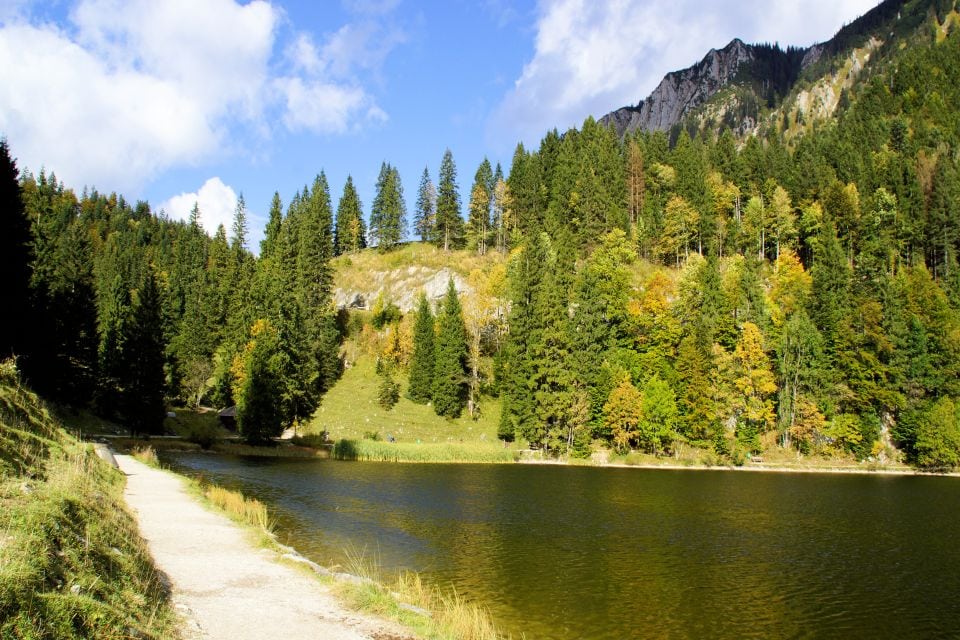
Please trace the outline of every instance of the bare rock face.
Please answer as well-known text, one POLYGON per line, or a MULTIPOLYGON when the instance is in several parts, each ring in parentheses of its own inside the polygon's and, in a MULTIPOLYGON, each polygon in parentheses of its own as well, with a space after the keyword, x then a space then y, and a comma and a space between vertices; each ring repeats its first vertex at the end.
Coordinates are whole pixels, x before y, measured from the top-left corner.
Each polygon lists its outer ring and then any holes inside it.
POLYGON ((699 63, 686 69, 668 73, 649 97, 633 107, 624 107, 602 117, 599 124, 607 126, 612 125, 620 136, 629 131, 640 129, 649 131, 668 130, 682 119, 688 112, 704 103, 731 82, 743 64, 753 60, 753 47, 736 38, 721 50, 711 49, 699 63))
POLYGON ((368 286, 361 290, 351 290, 336 288, 332 294, 337 308, 358 309, 372 308, 378 297, 382 296, 385 301, 394 303, 404 314, 415 309, 420 292, 423 291, 429 300, 435 303, 445 296, 449 280, 452 278, 457 292, 461 295, 472 295, 472 289, 462 276, 447 268, 433 269, 423 266, 411 266, 406 268, 389 271, 379 271, 370 274, 368 286))

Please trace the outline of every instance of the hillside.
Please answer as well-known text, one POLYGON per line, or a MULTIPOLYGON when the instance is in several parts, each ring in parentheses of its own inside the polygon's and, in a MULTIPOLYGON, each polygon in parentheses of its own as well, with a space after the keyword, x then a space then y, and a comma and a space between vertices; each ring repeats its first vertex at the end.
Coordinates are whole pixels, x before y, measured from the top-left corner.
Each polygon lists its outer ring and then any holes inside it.
POLYGON ((0 365, 0 638, 168 638, 174 634, 174 620, 164 586, 123 500, 124 475, 98 458, 90 446, 73 439, 52 417, 38 397, 21 385, 9 361, 0 365))
POLYGON ((395 305, 404 313, 414 310, 418 296, 422 290, 434 303, 445 294, 449 279, 453 278, 457 290, 468 297, 474 294, 474 286, 469 282, 470 274, 476 271, 488 271, 495 266, 505 264, 506 257, 493 250, 482 256, 473 251, 456 251, 446 252, 432 245, 420 242, 410 242, 389 253, 369 250, 339 256, 332 261, 334 272, 333 298, 337 308, 360 309, 372 309, 378 298, 395 305))

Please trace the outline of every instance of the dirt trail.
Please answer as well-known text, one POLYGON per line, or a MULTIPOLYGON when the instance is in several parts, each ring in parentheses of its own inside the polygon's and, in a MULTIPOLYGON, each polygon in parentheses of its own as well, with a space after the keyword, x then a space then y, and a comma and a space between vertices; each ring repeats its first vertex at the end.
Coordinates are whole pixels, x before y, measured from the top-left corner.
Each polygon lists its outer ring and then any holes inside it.
POLYGON ((170 578, 174 606, 184 619, 183 637, 189 639, 257 640, 265 638, 322 638, 326 640, 396 639, 409 637, 389 622, 371 618, 345 609, 323 584, 296 569, 276 562, 276 552, 255 547, 248 539, 248 534, 224 516, 207 510, 185 491, 182 481, 173 475, 147 466, 125 454, 116 457, 121 470, 127 475, 126 500, 138 519, 141 531, 159 568, 170 578))

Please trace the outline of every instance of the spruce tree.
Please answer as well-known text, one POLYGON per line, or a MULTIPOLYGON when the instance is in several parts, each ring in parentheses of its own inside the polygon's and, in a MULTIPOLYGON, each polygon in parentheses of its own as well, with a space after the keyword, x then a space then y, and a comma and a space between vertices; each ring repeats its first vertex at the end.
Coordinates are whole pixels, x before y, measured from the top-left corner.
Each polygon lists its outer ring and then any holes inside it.
POLYGON ((400 176, 397 169, 384 162, 377 182, 376 193, 371 210, 370 229, 371 240, 382 251, 388 251, 398 245, 406 235, 406 208, 400 176))
POLYGON ((425 167, 420 182, 416 204, 414 223, 414 231, 420 238, 421 242, 434 242, 436 219, 437 193, 436 188, 430 177, 428 168, 425 167))
POLYGON ((464 237, 463 223, 456 168, 451 151, 447 149, 444 154, 440 167, 438 192, 436 210, 436 218, 434 242, 446 251, 462 246, 464 237))
POLYGON ((459 417, 466 403, 467 385, 467 360, 468 354, 467 335, 457 291, 451 277, 439 317, 435 348, 435 362, 432 398, 436 414, 448 418, 455 418, 459 417))
POLYGON ((32 238, 21 195, 21 189, 18 179, 19 173, 15 161, 11 156, 6 139, 0 139, 0 226, 0 280, 3 284, 1 288, 0 300, 7 315, 7 329, 0 340, 0 357, 24 354, 30 350, 34 326, 30 288, 31 270, 33 259, 32 238))
POLYGON ((429 301, 422 292, 419 298, 413 337, 413 351, 410 362, 408 396, 415 402, 422 404, 428 403, 432 399, 435 362, 434 343, 435 337, 434 320, 429 301))
POLYGON ((532 430, 537 419, 534 393, 535 377, 534 346, 541 343, 543 317, 538 314, 537 306, 538 292, 548 265, 548 248, 544 241, 547 236, 538 234, 525 243, 509 265, 510 291, 509 331, 502 357, 500 388, 502 400, 501 419, 498 429, 498 437, 510 442, 518 435, 522 436, 532 430))
POLYGON ((138 290, 123 354, 126 382, 122 404, 122 412, 132 433, 162 434, 165 415, 164 397, 165 379, 164 367, 166 346, 164 336, 160 291, 151 268, 147 266, 143 282, 138 290))
POLYGON ((361 203, 351 176, 348 176, 343 192, 338 204, 334 240, 334 254, 339 255, 356 252, 366 247, 366 230, 363 218, 361 203))
POLYGON ((330 262, 333 255, 333 218, 326 176, 322 172, 315 180, 312 190, 304 203, 298 220, 299 250, 297 254, 298 286, 298 296, 311 359, 310 375, 306 378, 311 388, 309 395, 316 402, 324 390, 328 389, 339 374, 340 365, 338 353, 339 336, 336 327, 331 303, 333 272, 330 262))
POLYGON ((251 329, 251 339, 245 352, 245 358, 242 380, 237 399, 237 422, 239 431, 246 441, 252 444, 261 444, 267 442, 273 437, 279 436, 283 428, 283 409, 282 405, 283 385, 281 372, 283 367, 277 331, 268 320, 258 320, 251 329))
POLYGON ((277 250, 281 229, 283 213, 282 212, 282 203, 279 193, 275 192, 272 199, 268 222, 265 228, 265 234, 261 243, 260 254, 260 259, 270 259, 277 250))
MULTIPOLYGON (((556 272, 556 260, 550 255, 543 278, 535 296, 535 313, 541 326, 540 339, 529 347, 534 377, 534 395, 537 419, 521 431, 521 435, 532 443, 539 444, 545 441, 552 449, 563 450, 571 443, 571 415, 572 393, 575 382, 570 359, 570 333, 567 295, 559 282, 560 278, 556 272)), ((549 246, 546 234, 541 233, 542 243, 549 246)))
POLYGON ((489 162, 485 157, 476 173, 470 197, 469 208, 469 217, 466 230, 466 237, 467 247, 476 251, 480 255, 485 255, 488 246, 490 230, 490 209, 493 197, 493 173, 489 162))

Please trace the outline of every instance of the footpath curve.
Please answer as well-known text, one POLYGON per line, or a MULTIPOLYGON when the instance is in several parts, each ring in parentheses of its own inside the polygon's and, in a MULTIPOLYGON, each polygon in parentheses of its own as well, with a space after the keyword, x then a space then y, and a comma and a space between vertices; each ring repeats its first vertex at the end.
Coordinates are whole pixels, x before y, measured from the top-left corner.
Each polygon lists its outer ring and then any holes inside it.
POLYGON ((257 640, 265 638, 322 638, 326 640, 399 640, 410 636, 391 623, 351 611, 342 606, 323 584, 294 568, 277 562, 275 552, 258 548, 249 541, 247 533, 223 515, 207 510, 186 492, 182 481, 173 475, 147 466, 127 455, 116 455, 117 464, 127 476, 125 499, 138 520, 140 528, 159 569, 165 573, 171 584, 173 604, 184 620, 182 635, 187 639, 257 640))

